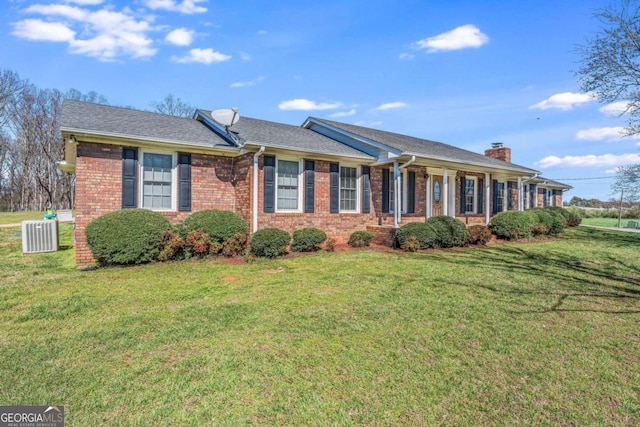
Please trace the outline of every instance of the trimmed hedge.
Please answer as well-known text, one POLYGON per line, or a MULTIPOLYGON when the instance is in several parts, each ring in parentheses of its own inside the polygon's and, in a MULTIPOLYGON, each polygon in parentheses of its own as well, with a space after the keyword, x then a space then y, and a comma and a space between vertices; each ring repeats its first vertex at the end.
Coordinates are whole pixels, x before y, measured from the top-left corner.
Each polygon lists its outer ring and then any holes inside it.
POLYGON ((310 227, 312 228, 306 228, 294 231, 293 236, 293 242, 291 245, 291 250, 295 252, 312 252, 320 249, 319 245, 323 243, 328 238, 325 232, 319 229, 310 227))
POLYGON ((533 234, 550 234, 554 226, 554 218, 550 211, 540 208, 535 208, 527 210, 536 216, 537 222, 536 226, 538 227, 534 227, 533 234), (544 231, 536 233, 534 229, 544 229, 544 231), (539 227, 541 224, 544 227, 539 227))
POLYGON ((348 245, 352 247, 365 247, 369 246, 371 241, 372 241, 374 236, 370 233, 366 231, 354 231, 350 236, 348 241, 348 245))
POLYGON ((145 209, 126 209, 106 214, 95 219, 88 224, 85 231, 87 243, 95 259, 102 265, 117 265, 138 264, 156 261, 159 255, 163 236, 166 231, 171 229, 171 224, 165 217, 158 213, 145 209))
POLYGON ((232 238, 237 233, 248 234, 248 225, 246 221, 234 212, 223 210, 204 210, 192 214, 187 217, 182 225, 185 234, 184 239, 189 232, 201 229, 210 237, 212 242, 223 243, 232 238))
POLYGON ((490 241, 492 236, 491 231, 488 226, 477 224, 471 226, 468 228, 469 234, 469 244, 485 245, 490 241))
POLYGON ((257 231, 252 235, 250 245, 252 254, 261 257, 267 257, 272 258, 287 254, 287 247, 292 239, 289 233, 283 230, 275 228, 265 228, 257 231))
POLYGON ((532 237, 532 229, 539 223, 537 215, 529 210, 525 211, 508 211, 500 212, 492 218, 490 225, 491 232, 501 238, 514 240, 532 237))
POLYGON ((425 249, 433 247, 437 239, 436 231, 429 225, 423 222, 413 222, 404 225, 399 228, 396 235, 396 246, 400 248, 405 249, 407 242, 411 236, 415 237, 419 244, 419 249, 425 249))
POLYGON ((433 247, 438 247, 445 248, 466 246, 468 243, 469 233, 464 223, 457 219, 449 216, 439 215, 427 219, 426 224, 430 226, 435 231, 436 239, 433 247))
POLYGON ((559 208, 546 208, 545 210, 548 212, 552 219, 552 225, 549 229, 549 234, 554 236, 560 234, 565 228, 567 224, 567 220, 563 213, 564 209, 557 207, 559 208))

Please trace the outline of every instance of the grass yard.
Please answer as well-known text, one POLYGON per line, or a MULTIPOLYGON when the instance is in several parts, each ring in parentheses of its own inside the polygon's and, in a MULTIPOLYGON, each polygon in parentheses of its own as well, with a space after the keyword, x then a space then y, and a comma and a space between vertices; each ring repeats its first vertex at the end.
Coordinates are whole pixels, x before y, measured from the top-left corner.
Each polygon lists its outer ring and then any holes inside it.
MULTIPOLYGON (((567 231, 565 239, 535 244, 497 244, 487 248, 414 254, 361 251, 330 253, 241 265, 212 262, 185 262, 79 272, 73 266, 73 250, 22 257, 18 228, 0 228, 0 404, 64 404, 68 426, 141 425, 451 425, 639 425, 640 417, 640 235, 579 228, 567 231)), ((70 229, 63 230, 63 245, 70 241, 70 229)))
POLYGON ((36 211, 25 211, 23 212, 0 212, 0 225, 11 224, 19 224, 25 220, 42 220, 44 212, 36 211))
MULTIPOLYGON (((618 218, 582 218, 581 224, 600 226, 607 227, 618 227, 618 218)), ((640 222, 640 220, 635 219, 626 219, 622 218, 620 222, 622 228, 626 227, 627 223, 630 221, 640 222)))

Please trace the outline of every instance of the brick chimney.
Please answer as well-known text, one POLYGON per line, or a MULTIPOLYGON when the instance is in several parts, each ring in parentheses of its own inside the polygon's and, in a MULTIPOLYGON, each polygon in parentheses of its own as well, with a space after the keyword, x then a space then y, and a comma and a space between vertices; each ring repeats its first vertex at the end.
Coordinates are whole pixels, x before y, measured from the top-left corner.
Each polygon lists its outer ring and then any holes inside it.
POLYGON ((503 146, 503 143, 499 142, 495 142, 491 144, 492 148, 485 150, 485 156, 500 160, 507 162, 511 162, 511 149, 503 146))

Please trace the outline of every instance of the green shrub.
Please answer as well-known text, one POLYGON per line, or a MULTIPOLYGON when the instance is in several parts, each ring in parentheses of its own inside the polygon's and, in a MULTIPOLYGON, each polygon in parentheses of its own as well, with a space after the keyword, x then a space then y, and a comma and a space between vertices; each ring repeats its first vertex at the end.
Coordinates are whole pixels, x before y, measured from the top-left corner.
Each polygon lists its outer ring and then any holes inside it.
POLYGON ((126 209, 109 213, 95 219, 88 224, 85 231, 87 243, 95 259, 102 265, 115 265, 138 264, 150 262, 158 260, 163 236, 166 230, 171 228, 169 221, 159 213, 144 209, 126 209))
POLYGON ((575 209, 565 209, 567 222, 566 225, 568 227, 574 227, 578 226, 581 222, 581 216, 579 211, 575 209))
POLYGON ((244 254, 247 248, 248 242, 248 238, 247 234, 243 233, 236 233, 229 239, 222 244, 222 252, 224 256, 229 257, 239 256, 244 254))
POLYGON ((567 224, 567 219, 564 213, 565 209, 558 207, 554 207, 550 208, 545 208, 545 211, 549 213, 552 219, 552 224, 549 229, 548 234, 555 236, 561 233, 565 228, 567 224))
POLYGON ((437 238, 436 233, 431 226, 423 222, 413 222, 404 225, 399 228, 396 235, 396 247, 404 248, 407 240, 412 236, 416 238, 419 244, 419 249, 425 249, 433 247, 437 238))
POLYGON ((499 213, 492 218, 490 228, 492 233, 501 238, 514 240, 532 237, 531 236, 533 227, 539 223, 537 215, 536 215, 529 210, 525 211, 506 211, 499 213))
POLYGON ((251 253, 257 256, 273 258, 283 255, 287 253, 287 247, 291 240, 291 236, 286 231, 275 228, 266 228, 268 229, 257 230, 252 236, 250 245, 251 249, 251 253))
POLYGON ((319 229, 315 228, 306 228, 294 231, 293 236, 293 242, 291 245, 291 250, 295 252, 312 252, 320 249, 319 245, 327 239, 326 233, 319 229))
POLYGON ((436 239, 434 246, 445 248, 466 246, 468 244, 469 234, 464 223, 457 219, 449 216, 439 215, 427 219, 426 224, 430 226, 435 231, 436 239))
POLYGON ((172 228, 164 232, 161 239, 161 245, 158 260, 166 261, 184 258, 184 248, 185 242, 177 232, 172 228))
POLYGON ((468 228, 469 234, 469 243, 472 244, 485 245, 490 241, 491 237, 491 232, 488 226, 477 224, 478 225, 473 225, 468 228))
POLYGON ((247 222, 234 212, 223 210, 204 210, 192 214, 187 217, 182 225, 184 229, 185 236, 191 231, 201 229, 208 234, 212 242, 217 242, 222 243, 232 238, 237 233, 248 234, 248 228, 247 222))
POLYGON ((537 221, 537 225, 541 225, 545 227, 535 227, 535 231, 532 227, 532 234, 537 235, 545 235, 550 233, 554 226, 554 218, 553 214, 549 211, 545 209, 540 208, 528 209, 528 212, 532 213, 536 217, 537 221))
POLYGON ((185 249, 190 256, 204 257, 210 254, 211 237, 202 229, 195 230, 189 231, 185 239, 185 249))
POLYGON ((355 231, 349 236, 348 244, 353 247, 365 247, 370 245, 370 243, 373 239, 373 235, 366 231, 355 231))

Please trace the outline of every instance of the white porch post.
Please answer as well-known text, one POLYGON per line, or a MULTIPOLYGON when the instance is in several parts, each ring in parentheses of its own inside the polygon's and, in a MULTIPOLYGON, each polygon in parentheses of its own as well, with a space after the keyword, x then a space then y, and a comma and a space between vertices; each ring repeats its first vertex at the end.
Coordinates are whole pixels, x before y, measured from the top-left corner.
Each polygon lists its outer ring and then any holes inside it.
POLYGON ((398 228, 399 225, 402 206, 401 205, 401 177, 398 162, 394 160, 393 164, 394 182, 394 228, 398 228))
POLYGON ((432 216, 432 205, 433 201, 432 188, 432 183, 431 176, 428 171, 428 167, 426 170, 426 206, 425 217, 428 218, 432 216))
POLYGON ((484 191, 485 197, 485 221, 487 225, 490 223, 490 214, 491 208, 490 204, 491 198, 490 191, 491 187, 490 182, 490 175, 489 173, 485 173, 485 187, 484 191))
POLYGON ((520 211, 524 210, 523 203, 523 187, 522 178, 518 176, 517 186, 518 184, 518 210, 520 211))
POLYGON ((442 201, 443 215, 448 215, 449 205, 449 178, 448 171, 447 169, 443 169, 443 182, 442 201))

